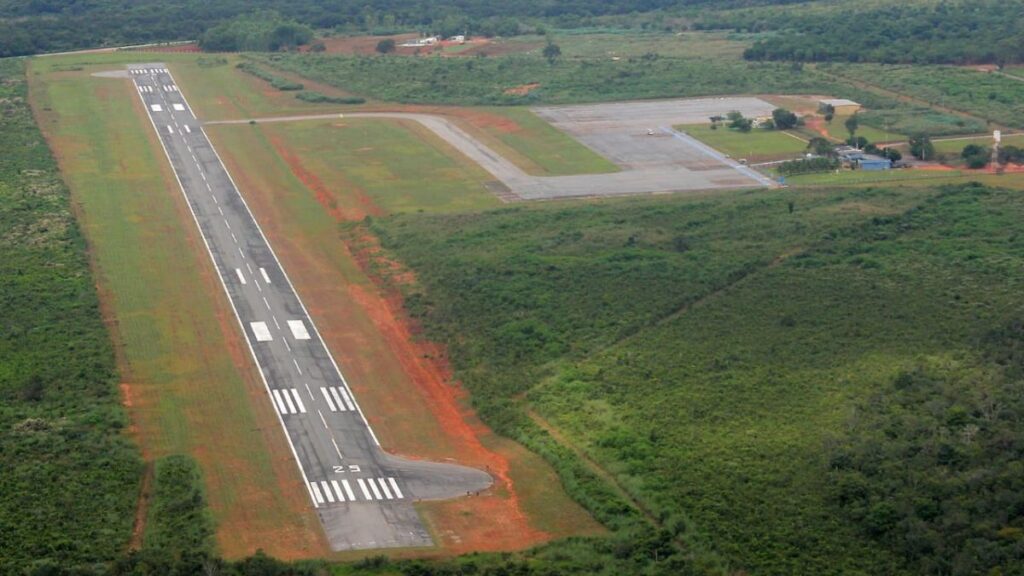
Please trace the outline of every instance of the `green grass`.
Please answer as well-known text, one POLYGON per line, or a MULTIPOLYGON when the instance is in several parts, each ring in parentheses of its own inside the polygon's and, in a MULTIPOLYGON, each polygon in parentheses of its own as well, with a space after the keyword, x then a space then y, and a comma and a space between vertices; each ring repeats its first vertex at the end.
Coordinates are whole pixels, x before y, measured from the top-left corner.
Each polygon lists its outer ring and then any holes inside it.
POLYGON ((173 556, 187 554, 210 553, 213 548, 213 525, 206 506, 203 482, 198 464, 190 457, 183 455, 172 455, 156 461, 153 485, 153 493, 143 540, 143 547, 158 550, 173 556))
POLYGON ((70 197, 49 149, 29 110, 23 59, 0 59, 0 234, 0 314, 3 318, 0 334, 0 573, 15 574, 61 566, 72 572, 113 560, 121 554, 130 540, 142 469, 138 451, 124 435, 129 421, 121 404, 111 340, 101 317, 97 295, 81 230, 73 217, 70 197))
POLYGON ((614 61, 609 58, 563 58, 552 64, 538 54, 527 53, 499 57, 477 58, 424 58, 294 54, 281 54, 254 56, 260 62, 370 98, 387 101, 471 105, 502 105, 552 103, 569 103, 726 94, 777 93, 820 93, 830 91, 819 75, 810 70, 798 72, 783 64, 758 64, 729 60, 666 58, 639 58, 614 61), (509 94, 506 90, 536 82, 542 86, 526 95, 509 94))
POLYGON ((620 170, 616 165, 542 119, 527 108, 503 107, 491 107, 485 111, 511 120, 515 126, 496 125, 490 122, 479 126, 486 134, 496 139, 526 160, 524 168, 531 173, 548 176, 595 173, 610 173, 620 170))
POLYGON ((501 202, 483 186, 491 177, 416 122, 379 119, 347 119, 343 121, 318 121, 223 127, 215 128, 229 138, 262 138, 259 132, 264 131, 267 137, 283 145, 298 158, 304 168, 325 179, 335 175, 345 179, 330 183, 332 194, 342 202, 341 208, 359 208, 359 195, 367 196, 372 204, 386 213, 401 212, 456 212, 497 206, 501 202))
POLYGON ((829 65, 826 69, 844 77, 864 82, 936 105, 964 112, 994 123, 1014 127, 1024 127, 1024 82, 1003 76, 959 67, 941 66, 873 65, 869 64, 847 65, 829 65))
POLYGON ((807 151, 807 143, 801 137, 790 132, 756 129, 746 133, 721 126, 714 130, 708 124, 676 126, 676 129, 692 136, 721 152, 728 154, 734 158, 744 158, 751 162, 790 159, 799 156, 807 151))
MULTIPOLYGON (((991 135, 986 135, 973 138, 966 138, 950 140, 933 140, 933 144, 937 153, 942 154, 946 154, 959 155, 965 146, 972 144, 980 145, 990 149, 993 144, 993 139, 991 135)), ((1020 147, 1024 147, 1024 134, 1012 134, 1008 135, 1003 135, 1001 141, 1002 145, 1010 145, 1020 147)))

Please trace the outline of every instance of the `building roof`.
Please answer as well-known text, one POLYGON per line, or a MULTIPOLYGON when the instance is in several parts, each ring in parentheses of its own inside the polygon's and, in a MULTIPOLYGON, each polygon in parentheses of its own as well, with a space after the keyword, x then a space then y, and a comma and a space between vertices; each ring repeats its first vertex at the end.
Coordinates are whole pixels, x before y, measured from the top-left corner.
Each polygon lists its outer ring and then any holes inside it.
POLYGON ((819 101, 822 104, 830 105, 834 107, 841 106, 860 106, 860 104, 854 101, 847 99, 823 99, 819 101))

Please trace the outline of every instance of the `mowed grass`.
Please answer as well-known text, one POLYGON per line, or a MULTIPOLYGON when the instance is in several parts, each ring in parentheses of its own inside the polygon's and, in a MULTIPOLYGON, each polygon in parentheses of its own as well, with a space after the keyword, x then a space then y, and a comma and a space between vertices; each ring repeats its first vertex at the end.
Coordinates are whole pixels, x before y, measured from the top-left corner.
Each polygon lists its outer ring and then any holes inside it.
POLYGON ((340 210, 362 210, 370 214, 405 212, 447 212, 473 210, 497 206, 501 202, 484 186, 492 177, 415 121, 383 119, 347 119, 220 127, 216 131, 223 133, 231 131, 253 138, 265 138, 274 143, 280 153, 288 153, 293 169, 313 182, 320 181, 336 199, 340 210))
MULTIPOLYGON (((520 532, 520 523, 502 518, 518 505, 526 514, 527 526, 552 538, 598 533, 602 528, 559 487, 555 473, 547 463, 518 444, 487 431, 460 401, 448 401, 430 386, 433 378, 425 351, 410 347, 375 286, 355 260, 352 249, 338 232, 339 220, 361 219, 367 212, 380 215, 385 208, 374 203, 375 197, 358 191, 345 165, 323 151, 306 155, 300 141, 319 131, 331 142, 331 123, 306 122, 293 124, 227 125, 207 127, 208 133, 250 202, 262 227, 289 268, 289 272, 333 354, 343 368, 386 451, 440 461, 452 460, 496 471, 503 465, 515 494, 499 489, 497 494, 447 502, 425 503, 419 508, 444 547, 457 551, 505 548, 539 543, 535 535, 520 532)), ((371 132, 385 134, 404 129, 400 122, 367 120, 357 122, 371 132)), ((496 206, 497 200, 487 192, 480 205, 496 206)), ((450 390, 451 384, 443 380, 441 390, 450 390)), ((402 209, 418 212, 413 204, 402 209)), ((445 187, 447 195, 458 194, 445 187)))
POLYGON ((468 124, 473 133, 527 173, 540 176, 551 176, 596 173, 608 173, 620 171, 615 164, 542 119, 526 107, 488 107, 476 114, 476 109, 466 109, 464 126, 468 124))
POLYGON ((136 435, 147 460, 178 453, 193 455, 202 467, 221 552, 233 558, 262 548, 281 557, 316 556, 323 551, 316 518, 305 509, 308 503, 289 450, 239 336, 236 324, 179 191, 129 80, 92 78, 89 73, 105 66, 85 66, 85 70, 31 75, 37 109, 43 111, 42 124, 58 156, 89 242, 99 284, 120 351, 120 366, 136 435))
POLYGON ((715 149, 736 158, 744 158, 750 161, 765 161, 794 158, 807 151, 807 142, 797 135, 787 131, 753 129, 752 131, 745 133, 722 126, 713 130, 708 123, 697 125, 683 125, 674 127, 678 130, 694 137, 715 149))
MULTIPOLYGON (((856 131, 856 136, 863 136, 871 143, 900 142, 905 141, 909 138, 905 135, 867 125, 861 120, 856 131)), ((849 117, 849 115, 836 115, 831 122, 823 125, 830 136, 835 139, 844 142, 848 139, 850 135, 845 126, 845 122, 849 117)))
MULTIPOLYGON (((965 146, 972 144, 979 145, 987 148, 991 148, 994 142, 991 134, 972 138, 962 138, 947 140, 933 140, 933 144, 937 153, 942 154, 954 154, 959 155, 965 146)), ((1010 145, 1020 147, 1024 147, 1024 134, 1011 134, 1009 135, 1003 135, 1001 139, 1001 145, 1005 146, 1010 145)))

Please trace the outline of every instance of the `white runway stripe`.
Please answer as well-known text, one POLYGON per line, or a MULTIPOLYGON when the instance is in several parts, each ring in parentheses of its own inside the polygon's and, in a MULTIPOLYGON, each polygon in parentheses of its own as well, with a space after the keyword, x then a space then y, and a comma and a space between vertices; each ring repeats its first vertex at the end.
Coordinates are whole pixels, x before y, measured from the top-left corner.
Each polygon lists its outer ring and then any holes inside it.
POLYGON ((357 483, 358 483, 363 494, 366 500, 370 500, 374 499, 371 496, 363 479, 359 478, 361 479, 357 479, 357 483))
POLYGON ((274 398, 279 412, 286 415, 287 411, 285 405, 278 390, 274 389, 272 392, 274 398))
POLYGON ((324 503, 323 497, 320 491, 319 487, 316 482, 310 482, 310 485, 314 493, 316 501, 321 504, 324 503))
POLYGON ((344 479, 341 481, 349 501, 355 501, 355 495, 350 485, 348 480, 344 479))
POLYGON ((382 498, 381 494, 375 483, 372 478, 368 480, 369 486, 377 500, 381 500, 382 498))
POLYGON ((244 285, 248 283, 247 282, 243 273, 240 269, 236 268, 235 270, 240 282, 244 285))
POLYGON ((167 125, 168 133, 173 135, 175 133, 172 125, 167 125))
POLYGON ((331 483, 336 494, 338 502, 345 502, 346 500, 344 496, 341 488, 336 480, 332 480, 331 483))
POLYGON ((306 409, 303 403, 297 390, 293 388, 290 390, 293 397, 298 408, 300 413, 306 413, 306 409))
MULTIPOLYGON (((292 414, 296 412, 296 408, 292 401, 291 397, 289 395, 287 390, 281 394, 287 404, 288 408, 288 413, 292 414)), ((279 391, 275 390, 275 394, 279 391)))
POLYGON ((320 482, 323 488, 323 492, 329 502, 334 503, 335 499, 331 489, 326 480, 320 482))
POLYGON ((345 388, 339 388, 340 391, 344 399, 346 405, 350 411, 354 411, 355 407, 350 397, 345 388))
POLYGON ((261 342, 270 341, 273 339, 269 329, 265 322, 251 322, 250 324, 257 341, 261 342))
POLYGON ((386 498, 389 500, 393 499, 393 495, 390 491, 384 478, 377 478, 377 483, 378 483, 386 498))
POLYGON ((327 388, 321 388, 322 393, 329 407, 332 412, 336 412, 337 409, 328 392, 327 388))
POLYGON ((310 335, 304 324, 301 320, 289 320, 287 323, 295 339, 300 340, 310 340, 310 335))
POLYGON ((187 124, 183 126, 185 133, 191 133, 191 129, 187 124))
POLYGON ((342 402, 338 395, 337 388, 330 388, 331 395, 333 396, 335 400, 337 405, 341 411, 345 411, 345 407, 342 402))
POLYGON ((265 269, 265 268, 260 267, 262 268, 259 269, 262 276, 267 284, 271 284, 271 279, 270 279, 268 274, 265 269))
POLYGON ((398 499, 402 499, 403 495, 397 484, 397 483, 393 477, 389 477, 388 480, 394 492, 398 499))

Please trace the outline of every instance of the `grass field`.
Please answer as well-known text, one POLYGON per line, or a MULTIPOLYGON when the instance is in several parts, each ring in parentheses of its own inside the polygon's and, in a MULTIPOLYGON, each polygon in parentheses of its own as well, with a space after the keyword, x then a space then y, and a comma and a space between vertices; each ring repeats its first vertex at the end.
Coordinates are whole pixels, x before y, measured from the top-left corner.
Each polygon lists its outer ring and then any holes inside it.
MULTIPOLYGON (((987 148, 991 148, 993 144, 993 139, 991 135, 987 135, 971 138, 961 138, 950 140, 933 140, 933 144, 937 153, 942 154, 952 154, 959 155, 965 146, 972 144, 980 145, 987 148)), ((1020 147, 1024 147, 1024 134, 1011 134, 1007 135, 1003 135, 1001 141, 1003 145, 1010 145, 1020 147)))
POLYGON ((260 547, 282 557, 320 555, 324 550, 316 518, 309 512, 299 476, 267 399, 259 386, 230 311, 172 176, 129 81, 93 78, 88 73, 101 67, 86 67, 81 71, 33 74, 33 97, 73 195, 90 248, 110 327, 114 328, 125 394, 137 440, 147 461, 177 453, 193 455, 202 468, 221 552, 232 558, 251 553, 260 547))
POLYGON ((928 102, 933 105, 958 110, 1000 125, 1024 128, 1024 82, 1004 76, 952 66, 925 66, 857 64, 830 64, 827 69, 843 77, 862 82, 928 102))
POLYGON ((217 127, 213 131, 225 133, 226 148, 233 148, 248 138, 262 139, 271 144, 311 188, 334 197, 336 210, 347 215, 345 219, 359 219, 359 214, 379 215, 384 213, 421 211, 446 212, 495 207, 501 202, 483 186, 490 176, 417 123, 410 121, 367 119, 334 120, 217 127))
POLYGON ((620 169, 614 164, 540 118, 527 108, 519 107, 490 107, 482 109, 465 109, 466 114, 458 117, 463 119, 462 124, 487 143, 494 147, 508 159, 530 174, 545 176, 616 172, 620 169))
POLYGON ((712 130, 709 124, 675 126, 675 128, 692 136, 721 152, 728 154, 734 158, 744 158, 751 162, 769 161, 796 158, 807 151, 807 142, 800 135, 784 131, 754 129, 750 132, 745 133, 729 129, 723 126, 712 130))
POLYGON ((560 490, 550 466, 520 446, 486 430, 466 408, 444 367, 433 363, 441 352, 417 341, 404 324, 403 315, 365 274, 359 260, 366 257, 354 240, 337 233, 343 222, 400 211, 409 213, 497 206, 496 198, 475 186, 466 187, 465 175, 450 159, 421 143, 398 122, 358 121, 339 128, 329 122, 210 127, 209 133, 256 212, 261 224, 284 261, 328 345, 345 371, 383 445, 389 450, 419 458, 450 459, 490 469, 498 475, 501 488, 489 496, 421 506, 427 521, 448 551, 513 549, 564 536, 599 532, 601 528, 560 490), (381 148, 359 161, 374 165, 366 168, 336 159, 350 153, 346 135, 331 136, 348 130, 361 143, 396 137, 409 146, 427 148, 419 162, 429 157, 436 163, 408 171, 395 168, 395 158, 381 148), (388 190, 426 184, 419 179, 420 169, 441 173, 424 197, 420 191, 399 198, 388 196, 388 190), (378 176, 385 168, 390 176, 377 183, 365 180, 368 169, 378 176), (366 190, 355 183, 368 183, 366 190))

